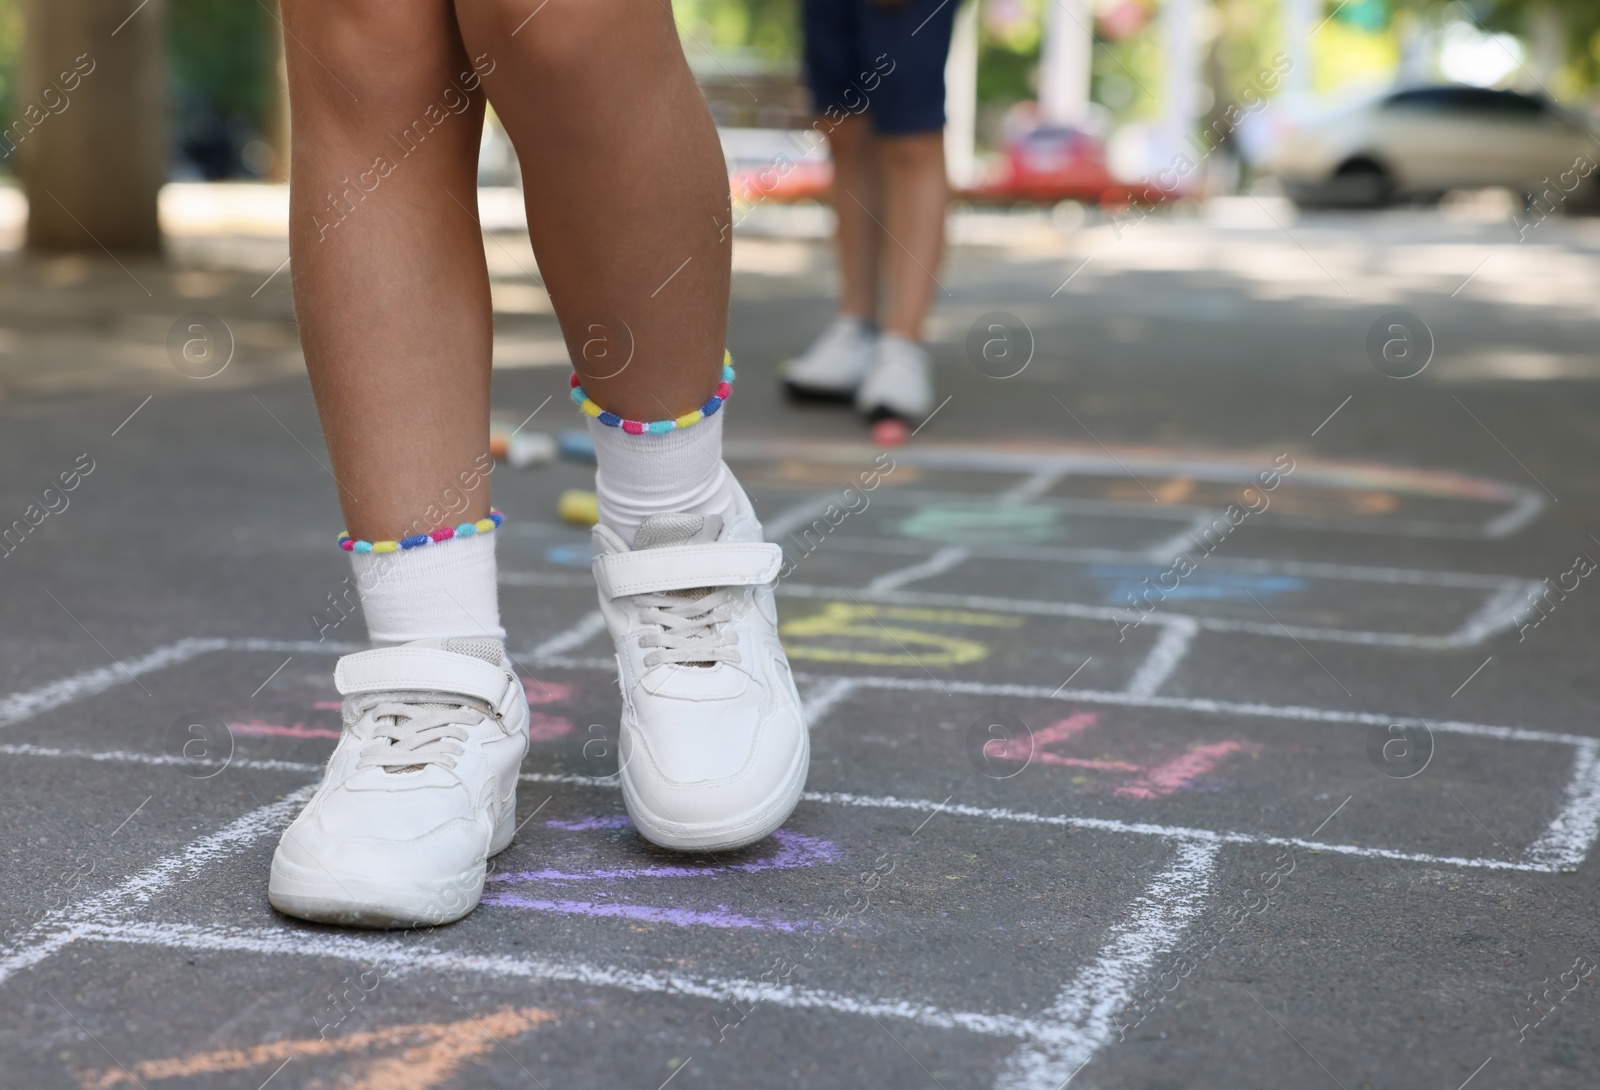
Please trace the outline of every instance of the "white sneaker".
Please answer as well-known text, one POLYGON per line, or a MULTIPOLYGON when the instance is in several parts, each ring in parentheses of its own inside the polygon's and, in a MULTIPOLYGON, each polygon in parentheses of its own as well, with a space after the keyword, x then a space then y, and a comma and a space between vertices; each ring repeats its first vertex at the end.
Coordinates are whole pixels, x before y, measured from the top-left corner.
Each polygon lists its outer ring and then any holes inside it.
POLYGON ((268 900, 282 913, 314 921, 368 927, 435 925, 462 918, 479 903, 488 858, 509 846, 515 827, 515 794, 520 764, 528 744, 528 709, 522 687, 497 640, 454 638, 425 640, 341 657, 335 672, 336 687, 344 698, 342 735, 315 795, 282 836, 272 863, 268 900))
POLYGON ((921 345, 895 334, 884 334, 877 339, 869 371, 856 396, 855 403, 858 410, 874 418, 893 417, 912 423, 921 423, 933 409, 933 392, 930 355, 921 345))
POLYGON ((641 834, 658 845, 678 849, 726 850, 751 844, 769 835, 787 819, 801 795, 809 765, 809 740, 798 697, 778 635, 772 587, 783 559, 780 546, 765 543, 748 498, 736 484, 736 509, 726 520, 714 515, 663 514, 643 520, 631 551, 609 527, 596 525, 594 569, 602 612, 615 643, 623 703, 620 736, 620 775, 627 811, 641 834))
POLYGON ((868 370, 875 339, 872 328, 860 318, 842 316, 835 319, 804 354, 788 361, 782 368, 783 381, 790 394, 803 398, 850 401, 868 370))

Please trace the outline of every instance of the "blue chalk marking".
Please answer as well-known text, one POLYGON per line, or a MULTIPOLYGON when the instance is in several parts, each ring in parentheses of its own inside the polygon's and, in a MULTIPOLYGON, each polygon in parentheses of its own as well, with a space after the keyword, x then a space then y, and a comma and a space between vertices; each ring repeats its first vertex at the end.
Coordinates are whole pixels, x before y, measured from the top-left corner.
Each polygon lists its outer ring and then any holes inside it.
POLYGON ((1309 584, 1308 580, 1292 576, 1244 573, 1195 571, 1179 581, 1175 589, 1170 587, 1177 575, 1169 566, 1106 564, 1091 564, 1086 571, 1103 589, 1104 603, 1123 606, 1131 596, 1137 599, 1152 588, 1169 600, 1248 601, 1251 595, 1265 601, 1287 594, 1303 591, 1309 584), (1160 582, 1164 574, 1167 582, 1160 582))
POLYGON ((587 542, 549 546, 545 551, 545 558, 548 563, 562 566, 589 569, 593 558, 593 547, 587 542))
POLYGON ((557 441, 558 452, 560 457, 567 460, 592 465, 597 462, 592 437, 586 429, 571 429, 562 431, 559 435, 557 441))

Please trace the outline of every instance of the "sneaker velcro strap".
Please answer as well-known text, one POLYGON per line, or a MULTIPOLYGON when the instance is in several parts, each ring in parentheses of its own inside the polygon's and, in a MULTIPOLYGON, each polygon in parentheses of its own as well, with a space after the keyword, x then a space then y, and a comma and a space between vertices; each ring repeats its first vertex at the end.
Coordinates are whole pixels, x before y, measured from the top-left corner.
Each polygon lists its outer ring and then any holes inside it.
POLYGON ((480 659, 437 649, 404 646, 377 649, 344 656, 337 663, 334 680, 337 690, 342 696, 383 691, 431 691, 466 696, 487 704, 502 718, 513 708, 520 687, 515 675, 480 659))
POLYGON ((782 547, 769 543, 710 543, 652 548, 632 552, 604 554, 595 558, 593 567, 600 593, 608 599, 705 587, 710 588, 767 584, 776 579, 783 560, 782 547))

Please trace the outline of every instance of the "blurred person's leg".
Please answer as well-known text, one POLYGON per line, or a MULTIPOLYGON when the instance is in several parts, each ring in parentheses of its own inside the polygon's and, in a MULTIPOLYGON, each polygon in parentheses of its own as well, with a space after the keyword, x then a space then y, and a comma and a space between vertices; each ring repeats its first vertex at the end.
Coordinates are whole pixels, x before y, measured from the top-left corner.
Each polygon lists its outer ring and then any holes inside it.
POLYGON ((827 131, 834 174, 832 203, 836 218, 835 239, 840 281, 839 314, 872 325, 878 321, 882 231, 885 220, 883 172, 870 118, 863 115, 847 116, 827 131))
POLYGON ((870 92, 859 86, 871 67, 860 51, 860 0, 804 0, 802 7, 805 71, 818 116, 812 130, 826 134, 833 170, 831 201, 835 215, 835 244, 841 289, 835 318, 802 355, 785 362, 781 373, 789 393, 802 397, 847 401, 855 395, 870 362, 879 304, 881 234, 884 217, 881 173, 870 121, 863 113, 870 105, 870 92))
POLYGON ((921 340, 942 257, 948 190, 943 162, 944 76, 958 0, 893 0, 865 3, 861 30, 864 48, 880 78, 870 108, 884 181, 884 239, 882 246, 888 297, 881 336, 877 339, 868 371, 856 396, 857 409, 874 417, 895 417, 917 423, 933 409, 932 362, 921 340))
MULTIPOLYGON (((458 0, 457 9, 468 51, 492 59, 483 84, 520 157, 532 245, 585 393, 608 414, 636 422, 672 421, 703 409, 719 387, 723 370, 732 241, 720 226, 729 220, 727 169, 715 128, 685 60, 669 8, 644 0, 587 0, 583 5, 531 5, 520 0, 458 0)), ((629 541, 644 518, 661 512, 723 513, 731 506, 735 487, 721 459, 721 416, 712 415, 696 428, 636 436, 593 420, 602 522, 629 541)))
POLYGON ((886 193, 885 231, 891 241, 883 253, 888 285, 888 302, 882 323, 883 333, 896 335, 913 342, 919 342, 937 283, 936 276, 943 254, 948 193, 943 130, 911 135, 878 137, 876 143, 882 162, 886 193))
POLYGON ((460 918, 479 903, 488 859, 514 837, 517 774, 528 743, 527 699, 503 648, 498 614, 487 451, 492 316, 481 236, 476 223, 476 155, 484 110, 477 75, 463 47, 448 0, 284 0, 294 153, 291 169, 291 248, 296 315, 349 532, 340 542, 350 554, 370 635, 382 647, 341 657, 333 679, 344 700, 341 735, 315 794, 283 834, 272 860, 268 899, 279 911, 312 920, 372 927, 432 925, 460 918))
POLYGON ((485 89, 520 156, 531 240, 575 364, 574 398, 588 417, 596 451, 600 520, 593 533, 600 608, 616 648, 623 702, 619 750, 624 801, 637 830, 658 845, 684 849, 725 850, 761 840, 785 820, 799 799, 809 762, 809 744, 795 687, 778 641, 772 593, 783 551, 765 542, 752 503, 722 461, 721 410, 733 377, 724 352, 731 258, 728 178, 715 127, 687 66, 669 8, 649 0, 592 0, 536 6, 528 0, 456 0, 468 52, 496 62, 484 72, 485 89))

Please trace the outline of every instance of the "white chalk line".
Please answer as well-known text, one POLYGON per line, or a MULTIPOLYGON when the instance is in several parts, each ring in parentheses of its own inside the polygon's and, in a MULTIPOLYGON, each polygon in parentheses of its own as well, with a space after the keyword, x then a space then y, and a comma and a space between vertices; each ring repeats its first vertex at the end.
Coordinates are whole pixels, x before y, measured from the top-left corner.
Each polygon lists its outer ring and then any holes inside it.
MULTIPOLYGON (((1177 458, 1126 448, 1117 456, 1088 452, 1033 451, 923 446, 898 450, 895 457, 906 464, 924 468, 1014 474, 1053 471, 1065 475, 1123 477, 1130 471, 1185 477, 1225 483, 1254 484, 1261 466, 1247 462, 1213 459, 1197 454, 1177 458)), ((1262 519, 1343 531, 1391 534, 1399 536, 1500 538, 1508 535, 1534 519, 1546 506, 1543 496, 1521 485, 1478 479, 1473 483, 1489 486, 1501 494, 1491 499, 1456 495, 1442 497, 1467 502, 1500 502, 1512 505, 1482 522, 1456 523, 1415 519, 1342 518, 1263 512, 1262 519)), ((805 441, 765 442, 729 441, 724 454, 734 460, 788 458, 833 464, 872 457, 874 449, 863 444, 821 444, 805 441)), ((1307 463, 1298 467, 1294 481, 1324 488, 1349 490, 1352 486, 1334 475, 1339 468, 1307 463)), ((1137 516, 1141 507, 1157 517, 1165 509, 1187 519, 1193 507, 1178 504, 1158 506, 1135 501, 1099 501, 1061 498, 1044 501, 1057 504, 1094 503, 1124 506, 1137 516)), ((948 495, 907 489, 889 495, 948 495)))
MULTIPOLYGON (((933 813, 940 812, 991 820, 1153 837, 1170 840, 1299 847, 1351 856, 1469 868, 1534 871, 1555 871, 1581 863, 1600 826, 1600 763, 1592 760, 1582 766, 1567 790, 1568 802, 1553 824, 1527 852, 1538 851, 1537 859, 1521 863, 1505 860, 1439 855, 1241 832, 1109 819, 1040 814, 1003 808, 988 808, 922 799, 862 795, 846 792, 803 792, 802 802, 860 808, 933 813)), ((112 751, 51 750, 44 747, 14 746, 0 751, 14 755, 68 758, 160 765, 181 763, 165 756, 112 751)), ((522 772, 520 782, 620 790, 620 779, 568 773, 522 772)), ((268 770, 320 774, 324 767, 319 764, 273 761, 268 770)), ((846 694, 833 697, 835 703, 846 694)))
POLYGON ((997 500, 1000 504, 1007 505, 1030 503, 1039 499, 1068 475, 1059 469, 1044 469, 1030 474, 1017 484, 999 493, 997 500))
POLYGON ((916 607, 953 608, 1025 615, 1063 617, 1107 621, 1120 625, 1196 624, 1202 631, 1240 633, 1270 637, 1376 646, 1392 646, 1431 650, 1451 650, 1476 645, 1491 636, 1515 626, 1525 611, 1511 603, 1498 618, 1484 618, 1481 609, 1469 623, 1473 626, 1442 635, 1367 631, 1229 619, 1185 613, 1164 605, 1147 614, 1129 608, 980 595, 858 588, 779 582, 775 593, 780 597, 845 601, 853 597, 862 602, 916 607))
POLYGON ((141 764, 153 766, 221 770, 228 768, 320 774, 324 766, 320 764, 260 758, 231 758, 226 761, 209 760, 162 754, 153 754, 119 750, 95 751, 76 748, 67 749, 26 744, 0 744, 0 756, 25 756, 76 759, 103 762, 141 764))
MULTIPOLYGON (((1465 734, 1507 740, 1589 746, 1600 740, 1577 734, 1385 713, 1226 701, 1205 698, 1169 697, 1099 690, 1050 688, 1035 685, 868 675, 824 675, 796 672, 796 679, 810 683, 845 680, 861 688, 915 691, 934 688, 973 695, 1047 699, 1191 711, 1206 714, 1233 715, 1294 721, 1425 727, 1434 732, 1465 734)), ((10 725, 72 700, 104 691, 127 677, 117 670, 107 684, 105 669, 96 669, 0 699, 0 706, 29 709, 0 724, 10 725)), ((333 644, 245 639, 218 639, 202 641, 183 641, 152 652, 135 662, 162 660, 170 665, 209 651, 272 651, 344 653, 350 648, 333 644), (204 644, 201 650, 168 659, 161 656, 192 643, 204 644)), ((578 658, 539 655, 537 648, 520 656, 540 665, 570 665, 574 668, 615 670, 615 660, 608 657, 578 658)), ((576 626, 558 640, 579 631, 576 626)))
POLYGON ((1576 749, 1573 774, 1565 790, 1563 806, 1546 831, 1522 853, 1525 859, 1544 863, 1557 870, 1575 868, 1584 858, 1600 831, 1600 741, 1590 740, 1576 749))
POLYGON ((83 929, 133 905, 145 903, 163 890, 197 875, 208 865, 248 847, 264 835, 286 823, 291 815, 311 794, 314 785, 307 785, 276 801, 246 813, 218 831, 198 839, 111 888, 66 907, 48 913, 0 951, 0 982, 38 963, 83 934, 83 929))
MULTIPOLYGON (((1274 559, 1211 555, 1204 558, 1205 568, 1212 570, 1390 584, 1497 590, 1509 585, 1532 586, 1537 582, 1517 576, 1274 559)), ((979 543, 962 544, 976 557, 1070 564, 1106 563, 1149 568, 1154 563, 1171 563, 1172 555, 1153 562, 1146 549, 1133 550, 1104 547, 979 543)), ((868 537, 840 537, 840 551, 881 554, 926 555, 933 544, 916 538, 868 537)))
POLYGON ((698 977, 686 974, 643 972, 577 962, 457 953, 398 940, 284 929, 251 929, 151 923, 114 923, 83 926, 79 937, 102 942, 158 946, 186 950, 308 956, 378 964, 387 961, 400 974, 419 971, 472 973, 493 976, 617 988, 633 992, 693 997, 713 1001, 770 1004, 791 1009, 818 1009, 853 1015, 895 1018, 939 1029, 963 1030, 989 1036, 1029 1038, 1051 1031, 1027 1019, 1001 1014, 948 1011, 929 1005, 894 999, 867 999, 824 990, 735 978, 698 977))
POLYGON ((832 710, 835 706, 854 692, 856 687, 853 677, 833 677, 819 680, 807 686, 802 701, 802 715, 808 729, 813 730, 832 710))
POLYGON ((606 629, 605 619, 600 610, 596 609, 585 614, 569 628, 537 645, 523 656, 532 659, 539 659, 562 655, 590 641, 606 629))
POLYGON ((84 671, 34 689, 12 694, 0 700, 0 726, 7 726, 72 701, 102 693, 129 679, 188 661, 207 652, 227 648, 231 642, 225 639, 205 639, 189 638, 157 649, 119 665, 111 665, 84 671))
POLYGON ((1146 562, 1171 563, 1179 553, 1185 553, 1199 541, 1204 530, 1213 528, 1218 521, 1230 526, 1221 510, 1201 508, 1187 527, 1165 540, 1152 545, 1141 551, 1146 562))
POLYGON ((935 812, 1000 821, 1156 837, 1170 841, 1296 847, 1316 852, 1395 861, 1478 869, 1530 872, 1551 872, 1561 868, 1551 864, 1421 853, 1287 837, 1064 815, 1048 815, 1008 809, 979 807, 920 799, 905 799, 888 796, 865 796, 841 792, 804 792, 802 801, 876 809, 935 812))
POLYGON ((764 537, 768 542, 782 544, 782 539, 794 531, 820 517, 831 504, 836 505, 842 494, 841 489, 816 493, 809 496, 770 519, 763 520, 764 537))
POLYGON ((963 563, 972 555, 969 549, 957 546, 946 546, 938 550, 926 559, 908 566, 887 572, 870 581, 865 588, 869 593, 880 593, 899 589, 913 582, 946 573, 963 563))
POLYGON ((1096 960, 1079 971, 1038 1019, 1045 1027, 1011 1055, 995 1085, 996 1090, 1061 1090, 1118 1031, 1116 1016, 1128 1004, 1137 985, 1164 950, 1173 949, 1190 923, 1202 912, 1215 866, 1218 848, 1215 844, 1193 843, 1178 846, 1176 859, 1159 873, 1135 901, 1130 917, 1116 926, 1096 960))
MULTIPOLYGON (((1150 695, 1132 692, 1050 689, 1040 686, 872 676, 830 675, 796 677, 811 684, 847 679, 851 688, 837 690, 823 712, 858 689, 921 691, 936 687, 943 692, 1157 708, 1285 721, 1421 727, 1436 733, 1453 733, 1512 741, 1566 744, 1580 749, 1562 808, 1535 844, 1547 870, 1579 866, 1600 830, 1600 788, 1591 753, 1600 740, 1573 734, 1405 716, 1150 695)), ((80 697, 106 691, 128 675, 99 668, 5 698, 0 705, 12 708, 11 723, 80 697)), ((341 653, 347 648, 317 641, 219 640, 183 640, 133 661, 145 672, 188 660, 202 653, 219 649, 300 653, 341 653)), ((612 659, 539 661, 537 665, 563 665, 607 671, 616 668, 612 659)), ((591 613, 555 640, 572 640, 595 622, 591 613)), ((1385 855, 1373 848, 1376 858, 1412 858, 1404 855, 1385 855)), ((161 757, 139 758, 144 763, 162 763, 161 757)))
POLYGON ((1125 689, 1128 694, 1145 697, 1154 695, 1167 680, 1186 656, 1198 629, 1198 625, 1168 624, 1162 628, 1148 655, 1135 672, 1125 689))
MULTIPOLYGON (((907 691, 934 691, 983 696, 1000 696, 1179 710, 1212 715, 1232 715, 1297 722, 1320 722, 1359 725, 1392 725, 1425 727, 1434 733, 1454 733, 1506 740, 1585 746, 1597 743, 1595 738, 1576 734, 1427 718, 1416 716, 1216 700, 1208 698, 1147 696, 1117 691, 1077 689, 1052 689, 1046 686, 887 676, 850 675, 859 688, 907 691)), ((818 675, 796 675, 815 680, 818 675)))

